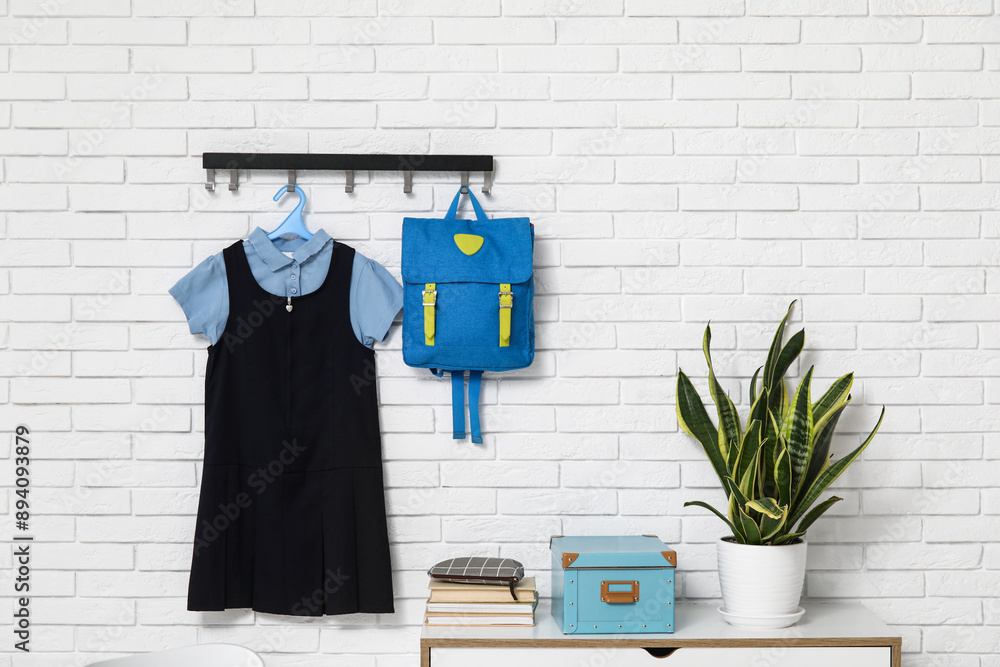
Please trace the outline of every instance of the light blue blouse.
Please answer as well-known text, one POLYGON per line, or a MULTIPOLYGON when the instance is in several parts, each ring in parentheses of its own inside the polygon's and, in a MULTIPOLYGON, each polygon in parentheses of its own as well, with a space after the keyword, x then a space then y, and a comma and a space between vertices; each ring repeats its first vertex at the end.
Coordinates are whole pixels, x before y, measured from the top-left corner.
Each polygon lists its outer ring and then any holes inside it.
MULTIPOLYGON (((328 272, 333 250, 333 239, 321 228, 310 239, 272 240, 258 227, 242 242, 253 276, 264 290, 282 297, 295 297, 315 291, 321 286, 328 272)), ((350 290, 350 317, 353 330, 358 340, 368 347, 385 339, 392 322, 402 306, 403 289, 383 266, 355 251, 350 290)), ((192 334, 203 334, 213 345, 221 337, 229 314, 229 297, 225 263, 221 252, 206 258, 168 290, 183 308, 192 334)))

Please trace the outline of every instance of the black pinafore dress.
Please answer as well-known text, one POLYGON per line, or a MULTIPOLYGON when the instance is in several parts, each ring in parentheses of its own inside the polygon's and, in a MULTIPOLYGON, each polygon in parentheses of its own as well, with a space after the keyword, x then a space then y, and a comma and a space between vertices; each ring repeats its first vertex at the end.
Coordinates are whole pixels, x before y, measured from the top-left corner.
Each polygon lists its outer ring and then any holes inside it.
POLYGON ((320 289, 293 299, 288 312, 285 299, 266 292, 253 277, 241 241, 223 250, 229 286, 230 312, 222 337, 208 349, 205 406, 205 457, 188 594, 188 610, 199 611, 248 608, 263 612, 307 616, 361 612, 393 612, 393 599, 383 483, 374 352, 356 339, 350 321, 350 289, 354 249, 336 242, 327 275, 320 289))

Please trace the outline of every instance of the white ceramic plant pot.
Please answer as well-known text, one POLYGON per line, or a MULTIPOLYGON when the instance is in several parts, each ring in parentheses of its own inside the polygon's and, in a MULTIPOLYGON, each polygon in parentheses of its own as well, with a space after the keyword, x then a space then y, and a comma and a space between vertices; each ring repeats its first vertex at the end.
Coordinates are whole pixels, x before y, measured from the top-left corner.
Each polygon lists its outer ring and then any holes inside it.
POLYGON ((718 568, 723 604, 719 611, 730 624, 746 627, 761 627, 778 628, 791 626, 803 615, 799 603, 803 587, 806 563, 806 542, 777 546, 746 545, 722 538, 717 544, 718 568))

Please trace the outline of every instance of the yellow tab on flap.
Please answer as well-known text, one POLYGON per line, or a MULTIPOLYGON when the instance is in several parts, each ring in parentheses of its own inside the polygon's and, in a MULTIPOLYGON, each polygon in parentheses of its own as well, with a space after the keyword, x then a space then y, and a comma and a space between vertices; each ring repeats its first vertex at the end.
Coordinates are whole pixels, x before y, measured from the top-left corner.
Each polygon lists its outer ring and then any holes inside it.
POLYGON ((511 314, 513 302, 513 294, 511 290, 511 284, 501 284, 499 295, 499 323, 500 327, 499 336, 499 347, 508 347, 510 343, 511 329, 511 314))
POLYGON ((457 246, 466 255, 471 256, 480 250, 484 242, 484 237, 470 234, 455 234, 454 239, 457 246))
POLYGON ((431 346, 435 346, 435 309, 437 292, 435 283, 426 283, 422 296, 422 301, 424 309, 424 321, 425 345, 431 346))

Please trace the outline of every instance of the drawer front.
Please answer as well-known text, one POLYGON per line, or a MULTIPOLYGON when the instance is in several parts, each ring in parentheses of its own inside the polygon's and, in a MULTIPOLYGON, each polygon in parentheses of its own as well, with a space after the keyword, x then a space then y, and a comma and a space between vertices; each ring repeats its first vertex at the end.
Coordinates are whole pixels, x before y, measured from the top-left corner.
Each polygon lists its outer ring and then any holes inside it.
POLYGON ((782 647, 760 648, 679 648, 667 657, 655 657, 643 648, 497 648, 493 647, 473 648, 432 647, 430 653, 431 667, 538 667, 576 667, 598 665, 605 667, 751 667, 871 667, 891 667, 891 649, 887 647, 782 647))
POLYGON ((576 633, 669 632, 673 631, 674 569, 582 569, 574 571, 575 584, 567 587, 567 600, 576 600, 576 633))

